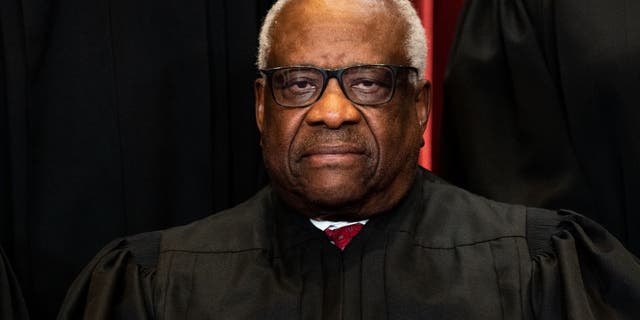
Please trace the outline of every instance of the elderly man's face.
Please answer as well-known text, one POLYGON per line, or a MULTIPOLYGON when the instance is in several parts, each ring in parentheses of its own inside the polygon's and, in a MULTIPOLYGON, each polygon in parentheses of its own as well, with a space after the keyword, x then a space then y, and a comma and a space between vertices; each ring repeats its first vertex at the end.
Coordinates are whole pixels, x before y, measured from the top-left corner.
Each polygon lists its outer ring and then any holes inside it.
MULTIPOLYGON (((418 153, 427 117, 428 85, 424 82, 408 83, 406 73, 402 73, 392 100, 380 106, 363 106, 354 104, 344 95, 335 77, 329 80, 325 91, 316 103, 300 108, 285 108, 274 101, 268 84, 262 79, 256 80, 256 113, 258 126, 262 134, 261 143, 266 166, 276 191, 292 207, 311 217, 330 220, 347 220, 362 219, 390 208, 396 204, 407 191, 414 177, 418 153)), ((312 1, 294 1, 281 12, 271 32, 273 42, 267 62, 269 68, 300 65, 324 68, 340 68, 361 64, 385 64, 408 65, 403 43, 404 23, 378 8, 370 7, 372 1, 312 1)))

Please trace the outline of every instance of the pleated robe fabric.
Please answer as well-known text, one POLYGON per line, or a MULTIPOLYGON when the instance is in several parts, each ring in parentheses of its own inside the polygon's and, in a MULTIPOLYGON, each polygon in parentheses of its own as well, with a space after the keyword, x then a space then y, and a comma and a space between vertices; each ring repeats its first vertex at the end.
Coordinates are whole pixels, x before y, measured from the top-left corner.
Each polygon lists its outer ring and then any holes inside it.
POLYGON ((2 248, 0 246, 0 319, 23 320, 29 319, 28 313, 26 307, 19 284, 2 248))
POLYGON ((637 259, 623 248, 619 242, 601 227, 585 217, 566 211, 557 212, 495 202, 472 194, 438 180, 426 171, 420 171, 410 192, 395 209, 372 218, 344 250, 339 250, 305 217, 283 206, 268 186, 247 202, 189 225, 117 240, 105 247, 90 263, 70 288, 58 319, 467 319, 636 319, 640 311, 640 266, 637 259))
POLYGON ((637 198, 640 193, 640 94, 640 2, 625 0, 491 0, 479 1, 467 0, 462 11, 445 78, 441 150, 438 160, 438 174, 454 184, 495 200, 553 209, 562 208, 575 210, 599 222, 620 239, 636 255, 640 255, 640 203, 637 198))

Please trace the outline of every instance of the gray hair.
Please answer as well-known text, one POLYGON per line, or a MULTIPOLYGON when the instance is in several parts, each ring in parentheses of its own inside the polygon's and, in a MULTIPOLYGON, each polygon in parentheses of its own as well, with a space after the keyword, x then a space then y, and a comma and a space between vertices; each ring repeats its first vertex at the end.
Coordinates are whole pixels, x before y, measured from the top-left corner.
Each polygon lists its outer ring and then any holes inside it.
MULTIPOLYGON (((399 14, 407 23, 407 30, 404 41, 405 53, 410 62, 410 65, 418 69, 420 76, 424 75, 426 67, 427 49, 427 42, 424 29, 420 20, 414 8, 409 0, 391 0, 397 9, 399 14)), ((259 46, 257 60, 257 65, 260 70, 266 68, 266 62, 271 46, 271 30, 276 18, 282 9, 290 0, 278 0, 271 8, 268 12, 263 22, 259 37, 259 46)))

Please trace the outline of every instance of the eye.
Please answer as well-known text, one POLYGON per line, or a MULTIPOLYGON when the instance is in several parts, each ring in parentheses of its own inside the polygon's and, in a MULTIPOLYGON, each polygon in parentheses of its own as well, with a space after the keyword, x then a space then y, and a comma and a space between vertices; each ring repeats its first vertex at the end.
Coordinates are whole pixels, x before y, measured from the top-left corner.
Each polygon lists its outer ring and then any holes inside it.
POLYGON ((373 79, 367 78, 358 78, 360 79, 355 79, 351 81, 350 86, 353 90, 356 90, 365 93, 370 92, 374 92, 378 90, 387 88, 390 86, 384 82, 373 79))
POLYGON ((315 91, 317 87, 313 79, 305 78, 297 78, 293 79, 290 79, 283 84, 283 88, 288 91, 292 93, 307 93, 311 91, 315 91))
POLYGON ((372 80, 368 79, 359 79, 352 84, 352 87, 356 88, 365 89, 370 89, 374 87, 377 87, 379 84, 372 80))
POLYGON ((285 87, 289 88, 293 90, 306 90, 315 88, 315 85, 308 79, 300 78, 302 79, 294 79, 285 84, 285 87))

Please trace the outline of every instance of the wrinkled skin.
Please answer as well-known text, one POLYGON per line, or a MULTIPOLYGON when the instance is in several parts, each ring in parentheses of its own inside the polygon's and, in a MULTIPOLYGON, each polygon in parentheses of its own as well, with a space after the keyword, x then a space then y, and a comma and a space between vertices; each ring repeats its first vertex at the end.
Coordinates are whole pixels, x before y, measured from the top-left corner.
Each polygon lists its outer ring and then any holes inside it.
MULTIPOLYGON (((419 150, 428 115, 429 83, 420 79, 417 83, 404 83, 398 86, 392 100, 385 105, 373 107, 355 105, 344 96, 336 79, 330 79, 323 95, 316 103, 304 108, 284 108, 273 101, 268 84, 262 78, 255 81, 257 125, 260 131, 264 160, 275 191, 289 206, 312 218, 328 220, 360 220, 392 208, 407 192, 415 176, 419 150)), ((326 68, 336 68, 360 64, 390 64, 409 65, 402 43, 406 25, 394 14, 394 9, 379 7, 382 1, 296 0, 284 7, 271 31, 272 46, 267 58, 268 68, 281 66, 308 65, 326 68)))

